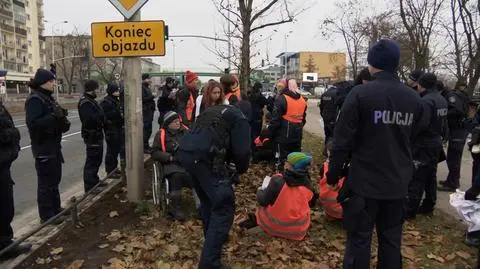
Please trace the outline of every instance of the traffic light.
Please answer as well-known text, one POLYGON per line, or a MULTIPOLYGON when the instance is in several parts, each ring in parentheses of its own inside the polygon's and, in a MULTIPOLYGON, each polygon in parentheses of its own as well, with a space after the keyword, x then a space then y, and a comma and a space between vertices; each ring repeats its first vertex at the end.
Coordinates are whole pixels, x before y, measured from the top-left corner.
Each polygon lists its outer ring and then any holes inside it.
POLYGON ((165 25, 164 28, 164 34, 165 40, 169 40, 169 29, 168 25, 165 25))
POLYGON ((50 67, 50 72, 52 72, 56 77, 56 65, 54 63, 50 64, 51 69, 50 67))

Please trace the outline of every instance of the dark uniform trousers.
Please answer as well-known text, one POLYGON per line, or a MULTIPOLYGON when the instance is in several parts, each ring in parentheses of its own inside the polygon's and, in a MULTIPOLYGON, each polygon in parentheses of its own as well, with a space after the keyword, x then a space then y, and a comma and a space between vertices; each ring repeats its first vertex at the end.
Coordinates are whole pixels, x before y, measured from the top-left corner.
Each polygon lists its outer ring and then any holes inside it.
MULTIPOLYGON (((345 251, 343 269, 370 269, 371 253, 371 243, 374 224, 376 227, 379 247, 378 248, 378 258, 377 269, 402 269, 401 247, 402 229, 404 218, 404 213, 405 203, 404 199, 398 200, 387 200, 365 199, 365 208, 346 221, 356 223, 355 227, 347 232, 347 243, 345 251)), ((343 213, 347 215, 348 211, 343 213)))
POLYGON ((152 126, 154 114, 154 111, 150 110, 144 110, 143 113, 143 136, 144 148, 148 148, 149 146, 149 140, 151 136, 152 132, 152 126))
POLYGON ((235 208, 235 195, 232 186, 232 181, 216 176, 207 165, 202 162, 197 162, 195 157, 187 153, 179 152, 179 158, 183 166, 192 176, 193 186, 201 202, 200 211, 203 222, 205 240, 198 268, 201 269, 216 269, 221 268, 221 255, 222 247, 228 238, 228 233, 233 223, 235 208))
POLYGON ((480 154, 478 153, 474 154, 473 152, 472 154, 473 163, 472 168, 472 184, 473 186, 476 177, 479 171, 480 167, 480 154))
POLYGON ((0 168, 0 249, 1 249, 7 246, 12 242, 13 234, 13 230, 11 226, 12 221, 14 216, 14 210, 13 183, 10 172, 10 165, 6 166, 0 168))
POLYGON ((409 185, 407 212, 408 216, 415 216, 422 200, 423 194, 425 190, 425 199, 422 206, 428 209, 433 209, 436 202, 436 174, 438 158, 440 152, 440 148, 421 148, 414 156, 414 158, 418 163, 414 172, 413 177, 409 185))
POLYGON ((118 167, 118 158, 122 150, 122 136, 120 128, 119 130, 109 130, 105 132, 105 138, 107 147, 105 159, 105 169, 107 174, 111 173, 114 170, 118 167))
POLYGON ((281 173, 284 169, 284 164, 287 158, 288 154, 292 153, 293 152, 300 152, 301 150, 301 141, 297 142, 289 143, 280 143, 276 144, 276 149, 275 149, 279 154, 279 165, 278 169, 281 173))
POLYGON ((62 210, 59 190, 59 186, 62 175, 62 169, 63 157, 61 153, 47 156, 40 155, 35 158, 35 165, 37 172, 38 180, 37 197, 37 201, 40 218, 45 221, 59 213, 62 210))
POLYGON ((461 162, 462 156, 464 149, 468 132, 465 128, 450 128, 450 135, 446 160, 449 171, 446 181, 445 185, 451 187, 456 188, 460 187, 460 178, 461 162))
POLYGON ((102 139, 94 143, 90 143, 86 144, 86 160, 84 168, 84 189, 86 193, 95 186, 99 181, 98 172, 102 162, 103 152, 103 139, 102 139))

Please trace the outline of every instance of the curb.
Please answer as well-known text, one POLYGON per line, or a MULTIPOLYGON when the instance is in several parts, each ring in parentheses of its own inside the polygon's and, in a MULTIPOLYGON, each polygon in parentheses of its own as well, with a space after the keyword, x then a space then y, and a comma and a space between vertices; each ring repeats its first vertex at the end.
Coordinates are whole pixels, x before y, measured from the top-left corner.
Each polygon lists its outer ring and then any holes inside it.
MULTIPOLYGON (((72 225, 73 224, 70 215, 67 215, 68 219, 64 222, 58 226, 50 225, 39 231, 34 235, 24 242, 32 244, 32 248, 30 252, 20 255, 14 259, 8 260, 0 263, 0 268, 9 269, 13 269, 24 261, 32 255, 34 255, 38 249, 45 245, 48 241, 62 231, 70 226, 72 226, 71 228, 76 229, 72 225)), ((123 181, 120 179, 114 179, 108 178, 104 180, 109 184, 98 194, 93 196, 91 195, 87 196, 83 202, 79 206, 78 214, 79 216, 88 209, 93 206, 96 202, 102 198, 114 188, 123 181)), ((150 155, 144 155, 144 164, 150 160, 150 155)))

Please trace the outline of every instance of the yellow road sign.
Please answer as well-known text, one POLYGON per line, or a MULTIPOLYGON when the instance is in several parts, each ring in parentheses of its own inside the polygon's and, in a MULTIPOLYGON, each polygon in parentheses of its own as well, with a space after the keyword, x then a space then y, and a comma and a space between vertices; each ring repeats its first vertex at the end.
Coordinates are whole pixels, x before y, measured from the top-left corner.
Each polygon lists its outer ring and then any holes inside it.
POLYGON ((140 9, 148 0, 109 0, 117 9, 124 17, 128 19, 132 17, 134 13, 140 9))
POLYGON ((121 57, 144 56, 165 56, 165 40, 164 31, 165 25, 164 21, 159 20, 157 21, 99 22, 91 23, 92 41, 92 49, 94 57, 121 57))

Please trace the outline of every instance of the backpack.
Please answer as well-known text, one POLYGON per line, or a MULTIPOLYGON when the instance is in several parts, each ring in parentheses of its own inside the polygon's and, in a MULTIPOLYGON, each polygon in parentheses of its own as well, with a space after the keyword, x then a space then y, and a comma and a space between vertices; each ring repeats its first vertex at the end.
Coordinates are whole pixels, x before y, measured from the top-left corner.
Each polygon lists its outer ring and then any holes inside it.
POLYGON ((223 117, 224 113, 232 107, 225 105, 217 105, 215 106, 210 106, 205 109, 194 124, 193 128, 184 135, 181 140, 179 150, 192 153, 195 156, 207 161, 211 161, 217 154, 226 154, 226 150, 230 147, 230 124, 223 117))

